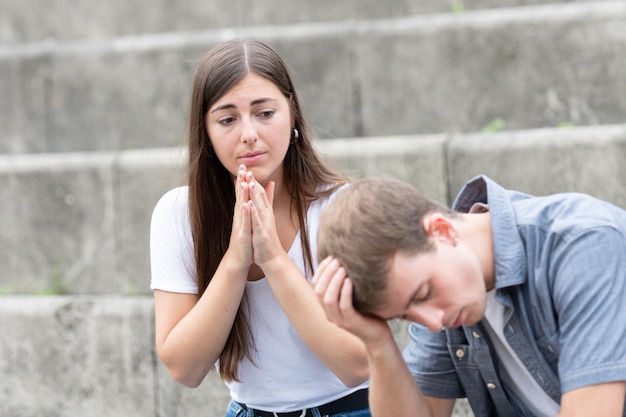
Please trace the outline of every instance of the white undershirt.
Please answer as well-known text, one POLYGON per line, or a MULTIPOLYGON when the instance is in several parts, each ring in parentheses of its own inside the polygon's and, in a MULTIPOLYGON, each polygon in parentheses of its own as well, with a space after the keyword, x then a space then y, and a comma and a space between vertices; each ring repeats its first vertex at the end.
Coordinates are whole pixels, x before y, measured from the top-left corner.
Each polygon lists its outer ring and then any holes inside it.
POLYGON ((500 376, 502 380, 528 408, 532 412, 538 417, 555 417, 559 412, 559 405, 543 391, 506 340, 503 332, 504 324, 504 307, 495 298, 495 289, 487 293, 487 304, 484 320, 485 328, 491 339, 496 355, 500 369, 500 376))

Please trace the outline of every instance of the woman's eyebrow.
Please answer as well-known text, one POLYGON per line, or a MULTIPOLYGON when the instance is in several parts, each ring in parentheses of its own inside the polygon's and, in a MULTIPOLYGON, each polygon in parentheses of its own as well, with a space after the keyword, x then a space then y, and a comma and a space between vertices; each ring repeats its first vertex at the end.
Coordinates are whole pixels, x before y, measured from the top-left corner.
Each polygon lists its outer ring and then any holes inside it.
MULTIPOLYGON (((251 106, 253 106, 271 101, 277 101, 276 99, 268 97, 264 97, 262 98, 256 99, 251 102, 251 106)), ((209 112, 212 113, 222 110, 231 109, 237 107, 233 104, 229 103, 218 106, 209 112)))
POLYGON ((253 101, 251 103, 252 106, 265 103, 271 101, 277 101, 276 99, 268 97, 264 97, 266 98, 260 98, 253 101))
POLYGON ((220 106, 219 106, 210 111, 210 113, 213 113, 218 111, 228 109, 237 107, 233 104, 225 104, 220 106))

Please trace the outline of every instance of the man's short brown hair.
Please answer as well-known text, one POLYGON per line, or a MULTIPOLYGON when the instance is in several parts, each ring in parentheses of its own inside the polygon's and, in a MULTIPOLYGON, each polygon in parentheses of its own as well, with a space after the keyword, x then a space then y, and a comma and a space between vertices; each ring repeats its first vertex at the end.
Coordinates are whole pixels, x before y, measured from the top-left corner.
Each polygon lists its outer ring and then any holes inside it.
POLYGON ((387 302, 386 282, 393 256, 399 252, 411 254, 433 250, 433 246, 422 224, 422 219, 425 214, 436 211, 453 216, 453 212, 446 207, 424 196, 411 184, 396 179, 385 177, 369 177, 357 180, 337 194, 322 213, 318 234, 318 256, 320 260, 332 256, 341 262, 354 286, 353 305, 359 312, 370 313, 384 307, 387 302))

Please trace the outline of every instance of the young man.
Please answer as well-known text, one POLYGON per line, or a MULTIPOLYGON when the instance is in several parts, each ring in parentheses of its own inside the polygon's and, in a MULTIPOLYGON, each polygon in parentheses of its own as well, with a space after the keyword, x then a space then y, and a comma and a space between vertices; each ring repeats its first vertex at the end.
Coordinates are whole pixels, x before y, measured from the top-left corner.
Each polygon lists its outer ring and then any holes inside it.
POLYGON ((424 197, 412 185, 388 178, 366 178, 357 181, 336 196, 323 213, 318 234, 318 255, 322 260, 312 282, 330 320, 360 337, 367 347, 370 365, 370 405, 374 416, 451 416, 455 398, 467 397, 476 417, 499 416, 580 416, 625 417, 626 343, 626 211, 586 195, 573 193, 536 197, 505 189, 484 175, 468 182, 454 202, 454 212, 424 197), (409 320, 410 342, 402 357, 386 321, 394 317, 409 320))

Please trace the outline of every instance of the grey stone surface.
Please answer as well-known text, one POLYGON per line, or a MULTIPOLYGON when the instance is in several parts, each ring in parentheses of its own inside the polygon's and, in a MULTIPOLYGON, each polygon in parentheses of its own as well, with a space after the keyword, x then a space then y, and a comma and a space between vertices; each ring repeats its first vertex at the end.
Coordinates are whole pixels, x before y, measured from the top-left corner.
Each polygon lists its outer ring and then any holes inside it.
POLYGON ((220 0, 174 2, 163 0, 136 0, 132 1, 114 0, 96 3, 86 2, 31 0, 24 1, 0 0, 0 43, 30 42, 48 39, 104 38, 146 33, 198 30, 213 28, 286 24, 400 16, 411 14, 433 13, 499 7, 508 7, 538 3, 565 2, 569 0, 481 0, 468 2, 453 0, 423 0, 418 2, 407 0, 384 2, 376 0, 320 0, 313 2, 282 0, 230 0, 227 8, 220 0))
MULTIPOLYGON (((3 336, 0 340, 0 414, 4 417, 147 417, 172 416, 183 417, 224 415, 230 400, 229 392, 215 372, 211 372, 198 388, 190 389, 175 382, 157 357, 154 349, 153 302, 151 297, 80 296, 0 296, 0 318, 3 323, 3 336)), ((454 417, 469 416, 466 401, 459 400, 454 417)), ((405 324, 398 322, 394 327, 399 343, 403 343, 405 324)))
POLYGON ((130 50, 126 47, 113 45, 103 49, 97 45, 85 45, 74 49, 70 48, 60 52, 53 47, 41 46, 34 54, 0 59, 0 68, 6 68, 7 77, 2 77, 0 88, 6 90, 8 100, 1 106, 0 153, 34 152, 63 152, 113 150, 179 145, 183 143, 188 91, 191 87, 192 73, 190 61, 194 56, 193 48, 189 48, 183 53, 175 48, 156 50, 130 50))
POLYGON ((114 176, 112 155, 65 154, 61 157, 42 155, 0 157, 0 193, 5 204, 0 205, 0 233, 2 244, 0 248, 0 289, 5 292, 67 293, 119 293, 119 276, 115 268, 116 262, 114 216, 114 176))
MULTIPOLYGON (((626 208, 626 119, 626 3, 620 0, 588 1, 528 0, 426 1, 324 0, 313 2, 234 0, 225 8, 223 2, 119 1, 92 3, 0 0, 0 155, 0 235, 0 295, 0 321, 0 417, 61 416, 223 416, 230 394, 214 372, 193 390, 174 382, 154 350, 153 303, 150 295, 149 232, 151 211, 163 192, 184 182, 186 115, 192 77, 198 59, 217 42, 232 37, 255 37, 273 44, 292 69, 303 106, 318 138, 320 150, 352 176, 389 175, 409 181, 431 197, 449 204, 464 182, 477 174, 487 174, 504 185, 538 195, 566 191, 586 192, 626 208), (491 121, 499 121, 505 132, 479 133, 491 121)), ((407 345, 406 323, 393 321, 394 334, 400 347, 407 345)), ((465 399, 457 402, 454 417, 473 415, 465 399)))
POLYGON ((117 175, 118 181, 116 215, 116 232, 117 264, 120 277, 124 277, 120 284, 122 292, 128 294, 138 293, 143 294, 149 292, 150 265, 149 260, 149 233, 152 210, 160 198, 167 190, 182 185, 185 181, 186 151, 181 148, 153 149, 126 151, 117 156, 117 175))
POLYGON ((468 132, 478 131, 499 118, 507 130, 557 126, 561 124, 586 125, 622 123, 626 107, 626 2, 613 0, 429 15, 420 15, 374 20, 351 20, 271 26, 246 27, 157 34, 122 38, 64 42, 44 42, 24 46, 0 45, 0 69, 8 75, 0 79, 0 92, 5 92, 12 101, 0 105, 0 152, 65 152, 178 146, 183 143, 192 76, 199 58, 218 41, 234 37, 256 37, 274 45, 293 71, 305 110, 318 137, 325 138, 468 132))
POLYGON ((622 123, 626 112, 626 31, 626 2, 598 2, 585 4, 560 5, 484 11, 459 15, 417 16, 400 21, 387 20, 363 22, 358 35, 358 65, 362 110, 363 134, 375 136, 433 132, 468 132, 479 131, 496 119, 502 119, 507 130, 544 127, 556 127, 561 124, 588 125, 622 123))
POLYGON ((158 372, 158 383, 156 388, 157 402, 156 408, 157 412, 157 416, 183 416, 187 417, 220 416, 224 416, 226 412, 230 399, 230 393, 215 371, 211 371, 199 387, 192 389, 184 386, 173 380, 164 366, 159 361, 157 370, 158 372))
MULTIPOLYGON (((185 182, 186 149, 180 147, 101 153, 76 153, 7 155, 0 157, 0 198, 11 203, 0 206, 0 264, 0 293, 149 294, 149 230, 152 211, 159 198, 168 190, 185 182)), ((537 195, 566 191, 586 192, 626 208, 626 167, 626 124, 588 127, 543 129, 475 134, 397 136, 323 140, 316 142, 320 152, 354 178, 366 175, 389 175, 409 181, 432 198, 449 205, 465 181, 484 173, 506 186, 537 195)))
POLYGON ((476 175, 485 174, 507 187, 537 195, 543 195, 561 192, 583 192, 611 202, 626 209, 626 125, 616 125, 614 126, 549 129, 492 134, 456 136, 450 141, 448 151, 448 173, 451 200, 465 182, 476 175))
POLYGON ((57 297, 38 297, 0 296, 0 316, 2 323, 2 337, 0 341, 0 415, 7 417, 117 417, 121 416, 138 417, 155 416, 155 359, 153 345, 153 305, 150 298, 89 297, 83 296, 57 297))
POLYGON ((319 142, 321 152, 326 155, 347 174, 354 178, 373 175, 390 176, 400 178, 411 183, 431 198, 447 204, 447 180, 445 150, 447 138, 445 135, 426 135, 424 136, 399 136, 325 140, 319 142))
POLYGON ((50 86, 49 79, 46 75, 50 67, 50 57, 44 53, 27 57, 7 57, 7 59, 0 59, 0 94, 0 153, 40 152, 48 147, 47 141, 54 136, 50 119, 55 109, 49 98, 50 92, 50 86))
POLYGON ((0 156, 0 196, 11 203, 0 206, 1 231, 0 262, 3 266, 0 272, 0 293, 27 293, 132 294, 149 292, 149 251, 148 246, 149 226, 152 209, 165 190, 181 184, 184 177, 183 169, 185 153, 179 148, 162 150, 156 149, 110 153, 74 153, 68 154, 0 156))

